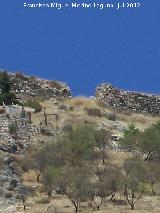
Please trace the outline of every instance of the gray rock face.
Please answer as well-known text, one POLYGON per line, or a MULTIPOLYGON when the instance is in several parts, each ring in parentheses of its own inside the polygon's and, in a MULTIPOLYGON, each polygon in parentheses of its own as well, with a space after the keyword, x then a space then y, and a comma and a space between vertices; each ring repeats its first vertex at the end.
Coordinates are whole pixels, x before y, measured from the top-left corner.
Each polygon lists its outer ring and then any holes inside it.
POLYGON ((126 110, 130 111, 139 112, 146 112, 153 115, 159 115, 160 113, 160 96, 156 95, 151 95, 135 92, 124 91, 113 86, 110 84, 104 83, 97 86, 96 90, 96 94, 95 94, 97 99, 102 101, 108 106, 112 107, 121 111, 126 111, 126 110))

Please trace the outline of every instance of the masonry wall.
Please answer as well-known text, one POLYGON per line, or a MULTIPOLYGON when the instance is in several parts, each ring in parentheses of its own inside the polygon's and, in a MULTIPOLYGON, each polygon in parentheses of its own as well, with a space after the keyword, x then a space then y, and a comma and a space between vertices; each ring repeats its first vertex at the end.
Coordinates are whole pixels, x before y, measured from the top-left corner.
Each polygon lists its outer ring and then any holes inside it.
POLYGON ((136 112, 146 112, 153 115, 159 115, 160 113, 160 96, 156 95, 151 95, 135 92, 131 92, 122 90, 117 88, 110 84, 104 83, 97 86, 96 90, 96 94, 95 94, 97 99, 101 100, 107 105, 116 109, 123 111, 128 110, 136 112))

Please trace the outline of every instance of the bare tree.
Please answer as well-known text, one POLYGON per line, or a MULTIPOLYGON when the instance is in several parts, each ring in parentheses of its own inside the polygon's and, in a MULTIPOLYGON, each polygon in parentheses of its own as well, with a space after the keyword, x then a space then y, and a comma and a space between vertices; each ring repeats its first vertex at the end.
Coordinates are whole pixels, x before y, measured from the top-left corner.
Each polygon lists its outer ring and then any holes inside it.
POLYGON ((31 157, 32 158, 28 160, 30 160, 30 168, 33 169, 36 174, 37 178, 37 182, 41 181, 40 180, 40 175, 41 177, 44 172, 45 167, 47 163, 46 160, 47 162, 47 154, 45 150, 46 149, 41 149, 43 150, 40 150, 34 153, 33 154, 31 157))

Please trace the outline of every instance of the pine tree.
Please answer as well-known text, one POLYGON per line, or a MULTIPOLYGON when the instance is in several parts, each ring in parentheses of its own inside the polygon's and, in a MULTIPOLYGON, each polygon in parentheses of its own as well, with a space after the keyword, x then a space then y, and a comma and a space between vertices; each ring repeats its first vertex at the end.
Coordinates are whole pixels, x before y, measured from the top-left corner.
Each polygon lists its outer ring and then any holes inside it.
POLYGON ((2 106, 3 102, 7 105, 9 105, 13 103, 16 103, 17 102, 15 93, 11 92, 12 81, 10 80, 9 76, 5 70, 4 72, 0 72, 0 88, 1 92, 0 97, 0 103, 2 106))

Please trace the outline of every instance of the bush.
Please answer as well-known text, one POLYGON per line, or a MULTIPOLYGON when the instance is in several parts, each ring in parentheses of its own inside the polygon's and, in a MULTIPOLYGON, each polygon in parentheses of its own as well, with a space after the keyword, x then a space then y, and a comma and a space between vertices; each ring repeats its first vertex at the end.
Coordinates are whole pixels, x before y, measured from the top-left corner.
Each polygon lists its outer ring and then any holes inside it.
POLYGON ((42 109, 42 107, 38 100, 34 99, 28 99, 25 103, 24 105, 28 107, 34 108, 36 112, 40 112, 42 109))
POLYGON ((7 191, 5 194, 5 198, 10 198, 14 196, 12 192, 7 191))
POLYGON ((71 105, 69 108, 70 111, 74 111, 74 106, 71 105))
POLYGON ((42 198, 36 201, 37 204, 46 204, 50 203, 50 200, 48 198, 44 197, 45 198, 42 198))
POLYGON ((49 136, 52 135, 49 130, 50 129, 44 128, 42 126, 41 130, 41 134, 49 136))
POLYGON ((72 124, 68 123, 67 123, 63 125, 62 130, 64 132, 68 132, 72 130, 73 129, 72 124))
POLYGON ((117 117, 115 113, 107 113, 107 119, 109 120, 116 121, 117 119, 117 117))
POLYGON ((16 134, 17 132, 17 124, 15 123, 11 123, 9 126, 9 133, 12 134, 16 134))
POLYGON ((11 88, 13 83, 10 78, 10 76, 6 73, 8 72, 3 71, 5 72, 0 72, 0 87, 1 91, 0 98, 0 103, 2 106, 3 102, 7 105, 11 105, 13 103, 17 103, 17 101, 16 96, 14 92, 11 92, 11 88))
POLYGON ((96 108, 85 108, 85 112, 86 111, 88 115, 96 117, 101 117, 102 115, 100 109, 96 108))
POLYGON ((67 111, 67 106, 65 104, 61 104, 59 107, 59 110, 62 110, 67 111))

